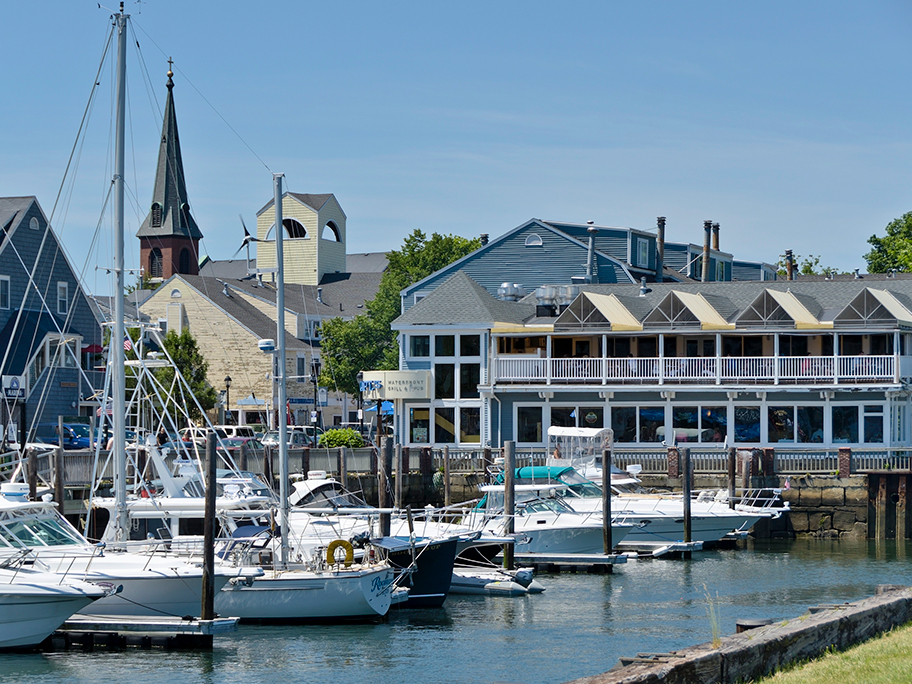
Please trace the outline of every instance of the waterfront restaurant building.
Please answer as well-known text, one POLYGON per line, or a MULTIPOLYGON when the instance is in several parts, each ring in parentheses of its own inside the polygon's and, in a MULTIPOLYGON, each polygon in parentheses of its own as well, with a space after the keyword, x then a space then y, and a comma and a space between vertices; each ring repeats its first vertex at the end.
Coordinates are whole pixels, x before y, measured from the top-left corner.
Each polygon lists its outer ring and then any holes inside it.
POLYGON ((781 450, 825 450, 846 446, 876 448, 910 445, 910 377, 912 373, 912 278, 900 274, 776 281, 542 286, 523 298, 507 286, 496 297, 461 270, 408 309, 392 324, 399 334, 401 371, 430 371, 428 398, 402 399, 397 407, 397 432, 403 445, 472 448, 514 440, 519 447, 545 447, 548 426, 612 427, 618 446, 659 448, 664 444, 777 448, 781 450))

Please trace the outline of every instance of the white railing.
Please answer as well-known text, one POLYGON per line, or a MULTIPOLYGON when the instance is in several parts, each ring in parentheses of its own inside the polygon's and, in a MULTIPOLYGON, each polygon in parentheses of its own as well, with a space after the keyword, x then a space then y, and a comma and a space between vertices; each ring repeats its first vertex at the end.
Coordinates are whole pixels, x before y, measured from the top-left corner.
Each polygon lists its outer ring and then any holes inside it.
MULTIPOLYGON (((816 356, 788 357, 756 357, 630 358, 533 358, 506 355, 495 357, 495 382, 503 383, 562 384, 570 383, 595 384, 616 384, 654 382, 658 384, 700 384, 743 383, 784 384, 846 384, 894 381, 898 374, 896 369, 897 357, 887 355, 875 356, 824 357, 816 356)), ((899 359, 903 368, 909 367, 905 356, 899 359)))

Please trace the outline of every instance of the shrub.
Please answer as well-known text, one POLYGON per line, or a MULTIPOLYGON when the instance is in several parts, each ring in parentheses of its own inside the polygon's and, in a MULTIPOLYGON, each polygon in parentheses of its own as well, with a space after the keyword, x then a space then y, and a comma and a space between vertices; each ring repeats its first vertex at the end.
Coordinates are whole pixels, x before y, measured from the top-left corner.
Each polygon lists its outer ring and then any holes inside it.
POLYGON ((359 448, 364 446, 363 438, 357 430, 350 428, 345 428, 341 429, 334 429, 328 430, 320 435, 318 445, 325 448, 335 448, 344 446, 351 448, 359 448))

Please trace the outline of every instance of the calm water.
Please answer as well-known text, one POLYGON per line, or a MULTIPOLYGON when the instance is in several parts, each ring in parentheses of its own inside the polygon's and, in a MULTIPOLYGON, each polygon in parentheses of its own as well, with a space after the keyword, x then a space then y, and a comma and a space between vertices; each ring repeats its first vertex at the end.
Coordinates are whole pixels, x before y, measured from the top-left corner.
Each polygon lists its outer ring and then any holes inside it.
POLYGON ((701 552, 689 561, 670 560, 636 561, 619 567, 613 575, 540 575, 546 593, 522 598, 450 597, 442 609, 396 612, 383 624, 350 626, 276 627, 242 626, 236 634, 217 637, 212 653, 178 653, 146 651, 9 655, 0 657, 0 683, 21 682, 24 675, 30 684, 111 684, 115 682, 237 684, 313 682, 340 684, 424 683, 428 684, 514 682, 529 684, 553 684, 606 671, 621 657, 643 652, 662 652, 711 640, 712 633, 707 611, 707 593, 716 605, 723 635, 734 633, 736 618, 792 618, 812 605, 853 600, 872 594, 877 584, 912 584, 912 543, 803 541, 791 542, 758 542, 740 550, 701 552))

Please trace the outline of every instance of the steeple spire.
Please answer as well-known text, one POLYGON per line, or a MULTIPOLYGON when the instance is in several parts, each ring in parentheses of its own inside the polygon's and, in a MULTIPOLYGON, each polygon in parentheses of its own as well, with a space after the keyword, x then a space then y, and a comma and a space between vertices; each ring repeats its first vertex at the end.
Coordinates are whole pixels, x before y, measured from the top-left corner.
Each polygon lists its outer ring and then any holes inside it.
POLYGON ((174 273, 198 274, 198 242, 203 236, 191 214, 185 182, 173 95, 173 61, 169 58, 168 80, 166 85, 168 89, 153 196, 150 211, 137 233, 141 243, 141 255, 147 276, 154 278, 168 278, 174 273))

